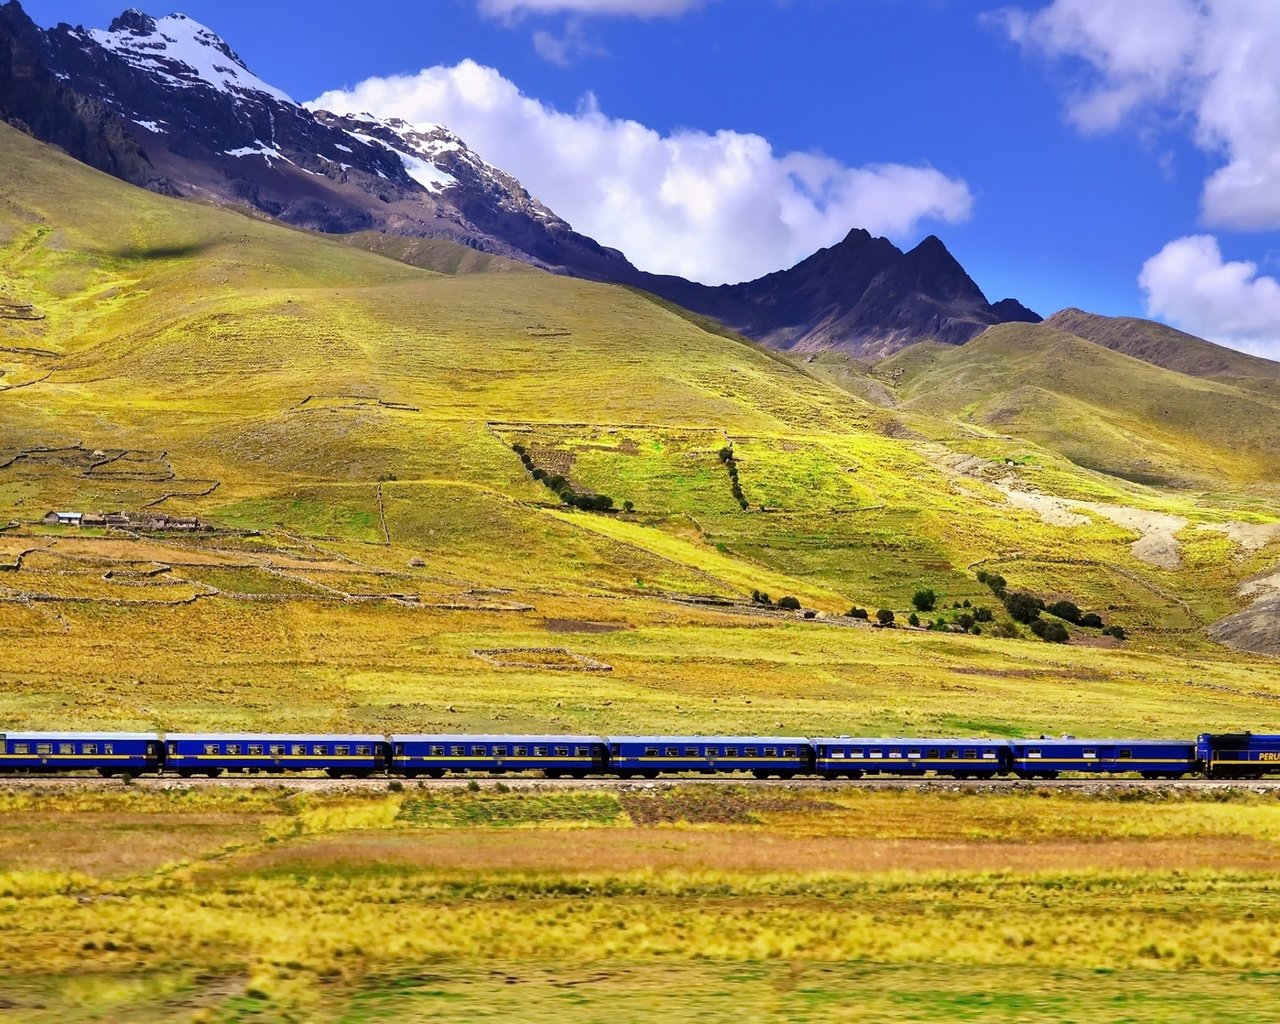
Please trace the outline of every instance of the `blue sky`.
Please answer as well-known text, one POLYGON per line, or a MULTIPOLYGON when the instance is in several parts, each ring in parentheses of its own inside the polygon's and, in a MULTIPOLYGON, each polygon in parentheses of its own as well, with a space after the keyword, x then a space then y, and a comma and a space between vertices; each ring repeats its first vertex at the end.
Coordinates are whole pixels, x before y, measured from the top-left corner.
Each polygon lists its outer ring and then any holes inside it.
MULTIPOLYGON (((706 168, 714 201, 718 131, 766 139, 777 165, 749 164, 767 178, 704 221, 681 210, 669 242, 687 261, 673 267, 710 281, 735 269, 777 269, 856 226, 841 216, 878 220, 899 245, 909 246, 930 232, 939 234, 993 300, 1010 294, 1046 314, 1070 304, 1109 314, 1159 315, 1183 327, 1264 352, 1280 334, 1280 287, 1267 277, 1280 271, 1280 215, 1236 188, 1218 202, 1205 189, 1215 171, 1250 160, 1239 177, 1274 170, 1280 187, 1280 155, 1246 151, 1253 127, 1230 112, 1233 68, 1206 68, 1202 57, 1236 32, 1265 43, 1276 0, 1212 0, 1209 5, 1254 11, 1262 28, 1207 16, 1194 0, 1029 0, 1009 5, 971 0, 367 0, 361 4, 166 0, 224 36, 257 74, 304 102, 318 96, 383 106, 373 112, 446 122, 489 160, 513 172, 574 225, 622 248, 642 266, 663 259, 663 219, 647 216, 645 189, 661 189, 660 178, 629 167, 615 217, 597 216, 598 195, 565 182, 566 170, 545 164, 578 153, 583 175, 612 164, 604 150, 635 135, 610 129, 588 139, 579 132, 633 122, 653 131, 634 149, 641 161, 674 138, 706 144, 682 168, 706 168), (765 230, 737 230, 780 187, 770 173, 792 174, 788 155, 818 152, 839 166, 815 172, 825 189, 862 188, 856 169, 885 164, 938 172, 902 210, 879 217, 880 192, 765 230), (511 121, 484 122, 478 98, 457 96, 462 61, 474 61, 507 90, 491 102, 522 111, 529 131, 567 132, 574 137, 551 154, 511 143, 511 121), (412 78, 392 89, 377 80, 441 68, 426 91, 412 78), (1224 281, 1211 295, 1192 286, 1216 274, 1224 281), (726 248, 700 244, 697 232, 722 234, 726 248), (450 104, 438 100, 445 78, 455 87, 450 104)), ((104 28, 123 3, 26 0, 26 9, 41 25, 64 21, 104 28)), ((1240 98, 1280 124, 1280 80, 1270 96, 1240 98)))

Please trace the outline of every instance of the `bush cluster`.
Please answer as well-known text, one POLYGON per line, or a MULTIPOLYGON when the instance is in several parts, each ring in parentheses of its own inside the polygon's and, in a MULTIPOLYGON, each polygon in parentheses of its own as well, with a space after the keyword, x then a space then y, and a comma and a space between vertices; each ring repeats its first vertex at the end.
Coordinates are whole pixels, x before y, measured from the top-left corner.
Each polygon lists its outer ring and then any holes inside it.
POLYGON ((935 607, 938 597, 935 591, 931 589, 922 589, 915 593, 912 600, 913 605, 917 611, 925 612, 932 611, 935 607))
POLYGON ((739 479, 737 463, 733 455, 732 447, 726 446, 719 450, 718 455, 722 463, 726 466, 731 482, 731 490, 735 499, 745 512, 748 508, 748 503, 742 491, 739 479))
POLYGON ((852 606, 847 615, 847 617, 862 620, 869 620, 869 613, 867 609, 856 606, 852 606))
POLYGON ((1049 622, 1043 619, 1037 618, 1030 622, 1029 627, 1032 632, 1046 642, 1057 643, 1066 643, 1069 639, 1069 634, 1065 626, 1057 622, 1049 622))
POLYGON ((1007 581, 1003 576, 997 573, 988 573, 980 569, 976 575, 979 582, 985 584, 997 598, 1003 599, 1007 591, 1007 581))
POLYGON ((876 617, 881 626, 892 626, 895 622, 896 617, 894 611, 887 609, 879 609, 876 613, 876 617))
MULTIPOLYGON (((613 509, 614 503, 612 497, 605 495, 588 495, 577 492, 563 475, 549 473, 536 465, 524 446, 518 443, 511 446, 531 476, 557 494, 566 505, 589 511, 608 511, 613 509)), ((628 501, 624 505, 625 510, 629 512, 635 507, 628 501)))

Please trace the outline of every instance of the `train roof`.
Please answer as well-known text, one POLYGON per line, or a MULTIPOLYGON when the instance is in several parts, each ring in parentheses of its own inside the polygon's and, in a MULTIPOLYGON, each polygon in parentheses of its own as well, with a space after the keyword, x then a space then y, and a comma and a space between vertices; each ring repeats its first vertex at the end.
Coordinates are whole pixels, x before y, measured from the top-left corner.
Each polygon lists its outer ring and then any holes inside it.
POLYGON ((302 742, 366 741, 385 742, 385 737, 380 734, 288 734, 266 733, 170 733, 164 738, 169 741, 222 741, 245 742, 265 741, 302 742))
POLYGON ((556 742, 604 744, 605 738, 598 736, 572 735, 558 734, 554 735, 534 734, 398 734, 390 737, 392 743, 436 741, 464 743, 477 742, 486 743, 543 742, 547 743, 556 742))
POLYGON ((1001 745, 1011 742, 1004 738, 982 737, 885 737, 827 736, 811 738, 810 742, 831 744, 838 743, 877 744, 915 744, 919 745, 938 744, 1001 745))
POLYGON ((800 743, 807 744, 811 741, 805 736, 762 736, 740 735, 734 736, 712 735, 653 735, 649 736, 606 736, 608 743, 670 743, 727 744, 800 743))
POLYGON ((1141 746, 1169 745, 1173 744, 1194 745, 1194 740, 1183 738, 1153 739, 1149 738, 1136 739, 1132 738, 1070 737, 1026 737, 1012 739, 1007 742, 1020 745, 1035 744, 1047 745, 1052 744, 1106 745, 1141 746))
POLYGON ((157 733, 84 732, 20 731, 0 732, 0 739, 41 740, 64 740, 87 741, 97 740, 104 741, 126 740, 133 741, 159 741, 162 737, 157 733))

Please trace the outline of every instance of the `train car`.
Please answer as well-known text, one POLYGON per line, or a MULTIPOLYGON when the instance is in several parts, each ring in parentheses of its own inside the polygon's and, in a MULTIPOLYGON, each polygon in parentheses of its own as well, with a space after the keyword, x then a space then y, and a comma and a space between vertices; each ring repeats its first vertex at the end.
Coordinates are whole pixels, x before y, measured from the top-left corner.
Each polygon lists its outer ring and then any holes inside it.
POLYGON ((1196 744, 1185 740, 1120 740, 1110 739, 1043 738, 1010 741, 1013 773, 1023 778, 1053 778, 1064 772, 1077 772, 1093 774, 1113 774, 1135 772, 1146 778, 1178 778, 1198 770, 1199 762, 1196 752, 1196 744))
POLYGON ((610 771, 624 778, 637 777, 655 778, 663 774, 694 772, 706 774, 748 772, 760 779, 773 775, 784 778, 813 773, 812 748, 808 739, 803 737, 649 736, 612 736, 607 738, 610 771))
POLYGON ((1205 733, 1199 736, 1196 743, 1196 753, 1205 774, 1211 778, 1257 778, 1280 773, 1280 735, 1254 734, 1250 733, 1218 734, 1205 733))
POLYGON ((379 735, 305 734, 169 734, 165 741, 165 770, 186 778, 195 775, 219 776, 225 772, 245 774, 297 772, 321 770, 334 777, 343 776, 365 777, 386 771, 388 763, 385 737, 379 735))
POLYGON ((812 738, 816 773, 827 778, 856 778, 866 775, 923 775, 929 772, 956 778, 992 778, 1011 771, 1009 743, 1003 740, 963 738, 950 739, 825 737, 812 738))
POLYGON ((391 772, 408 777, 425 776, 442 777, 446 772, 461 773, 473 771, 499 773, 541 770, 548 777, 570 776, 579 778, 605 772, 607 754, 605 742, 602 737, 570 735, 475 735, 415 734, 390 736, 391 772))
POLYGON ((95 771, 106 777, 158 773, 162 762, 161 739, 157 734, 136 733, 20 732, 0 733, 0 773, 54 773, 78 771, 95 771))

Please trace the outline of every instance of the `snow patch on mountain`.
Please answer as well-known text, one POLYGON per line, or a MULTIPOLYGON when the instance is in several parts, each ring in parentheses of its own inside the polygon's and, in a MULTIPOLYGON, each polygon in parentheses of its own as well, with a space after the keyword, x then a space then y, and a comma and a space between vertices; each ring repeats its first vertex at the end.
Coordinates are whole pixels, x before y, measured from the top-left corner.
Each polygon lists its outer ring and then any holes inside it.
POLYGON ((249 147, 243 147, 233 150, 225 151, 225 155, 240 158, 255 156, 263 156, 270 165, 272 159, 290 163, 294 163, 276 148, 267 146, 259 142, 257 146, 249 147))
POLYGON ((107 30, 91 30, 87 34, 94 42, 117 55, 135 68, 154 74, 169 84, 181 87, 205 85, 221 92, 237 95, 263 94, 281 102, 295 104, 287 94, 263 81, 251 72, 223 40, 208 28, 179 13, 156 20, 132 9, 119 19, 107 30))

